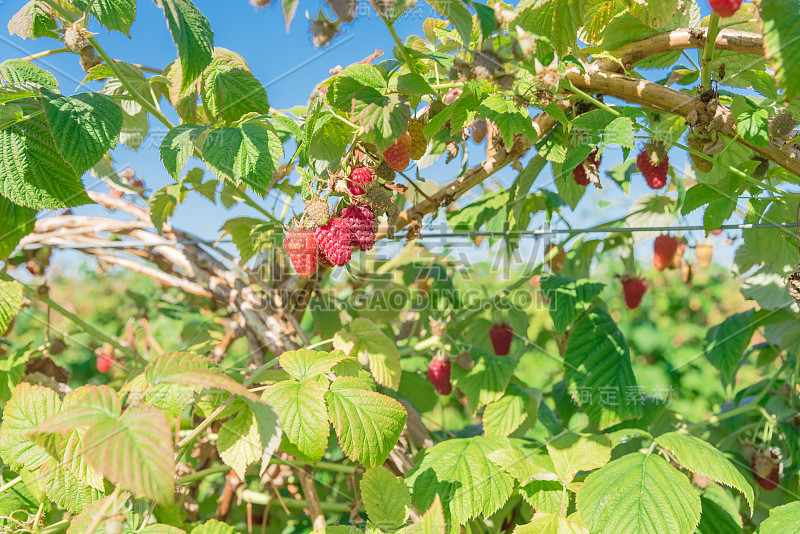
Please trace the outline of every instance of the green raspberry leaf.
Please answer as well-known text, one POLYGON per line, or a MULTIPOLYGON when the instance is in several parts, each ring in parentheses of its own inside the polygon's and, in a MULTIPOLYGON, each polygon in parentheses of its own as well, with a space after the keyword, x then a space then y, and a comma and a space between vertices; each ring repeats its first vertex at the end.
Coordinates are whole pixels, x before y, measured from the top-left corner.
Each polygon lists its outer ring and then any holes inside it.
POLYGON ((280 366, 293 378, 300 381, 330 372, 336 365, 347 357, 342 351, 336 350, 329 352, 304 349, 299 349, 294 351, 287 351, 280 356, 280 366))
POLYGON ((195 146, 194 143, 198 136, 206 130, 206 127, 188 124, 175 127, 166 134, 160 146, 160 155, 166 169, 177 181, 183 168, 193 154, 195 146))
POLYGON ((284 436, 281 448, 305 462, 316 462, 320 460, 327 449, 330 430, 325 403, 325 391, 316 379, 311 379, 300 382, 290 380, 279 382, 269 387, 262 395, 264 401, 272 407, 278 416, 284 436))
POLYGON ((234 470, 240 479, 244 480, 247 466, 261 460, 263 466, 267 465, 272 455, 279 446, 281 433, 277 416, 270 406, 260 402, 255 403, 236 398, 237 413, 231 420, 223 424, 218 434, 217 447, 218 452, 223 462, 234 470))
POLYGON ((387 336, 370 320, 362 318, 357 318, 353 322, 349 330, 338 331, 334 337, 334 347, 352 357, 357 357, 361 354, 367 354, 371 373, 377 383, 394 390, 398 390, 401 375, 400 362, 400 354, 393 340, 387 336))
POLYGON ((47 450, 26 437, 27 432, 61 410, 62 402, 54 390, 40 386, 22 382, 14 388, 13 396, 4 407, 2 423, 0 427, 0 456, 5 463, 15 469, 24 468, 28 470, 35 470, 40 468, 49 457, 47 450))
POLYGON ((690 471, 704 475, 719 483, 736 489, 745 497, 752 514, 754 498, 754 492, 747 480, 735 466, 717 449, 710 444, 696 437, 675 432, 670 432, 659 436, 655 440, 660 446, 669 451, 679 464, 690 471))
POLYGON ((676 534, 692 534, 700 520, 701 510, 700 498, 685 475, 659 456, 642 454, 637 452, 626 455, 611 462, 601 469, 590 474, 577 492, 577 508, 581 518, 592 533, 605 534, 624 532, 668 532, 676 534))
POLYGON ((782 0, 764 0, 761 5, 760 16, 763 25, 764 41, 767 59, 775 71, 776 76, 784 91, 787 100, 792 100, 800 96, 800 42, 796 39, 800 31, 800 13, 796 2, 789 2, 782 0))
POLYGON ((504 142, 507 147, 512 147, 514 143, 514 135, 521 134, 528 139, 537 140, 538 136, 532 125, 530 116, 527 112, 517 107, 512 100, 505 98, 501 95, 496 94, 489 97, 481 104, 479 109, 482 116, 494 122, 501 134, 504 142))
POLYGON ((99 162, 103 155, 117 144, 122 126, 123 120, 122 110, 112 98, 100 93, 82 93, 69 97, 57 95, 55 93, 43 91, 42 98, 48 123, 57 147, 62 157, 70 164, 77 174, 81 175, 99 162))
POLYGON ((21 83, 25 82, 34 83, 52 91, 59 91, 58 82, 54 75, 47 71, 28 61, 17 59, 10 59, 0 63, 0 78, 9 83, 21 83))
POLYGON ((263 197, 269 189, 273 176, 279 165, 279 159, 283 154, 283 147, 275 131, 248 123, 235 127, 225 127, 211 130, 206 137, 202 149, 203 159, 217 176, 236 185, 245 185, 263 197))
POLYGON ((499 400, 504 394, 516 365, 516 361, 508 357, 501 357, 485 354, 473 354, 473 366, 468 371, 456 363, 452 367, 452 376, 454 385, 463 391, 467 398, 468 406, 473 413, 483 406, 499 400))
POLYGON ((416 465, 407 475, 406 482, 412 491, 414 505, 421 510, 430 508, 436 498, 441 499, 446 520, 455 524, 462 524, 480 515, 488 517, 500 508, 510 497, 513 487, 513 478, 487 458, 493 451, 510 447, 509 439, 498 437, 477 436, 471 438, 446 440, 422 451, 418 457, 416 465))
POLYGON ((778 507, 771 508, 769 512, 769 517, 760 524, 758 534, 795 534, 800 533, 800 502, 795 501, 778 507))
POLYGON ((138 495, 142 495, 163 504, 172 503, 174 487, 174 462, 173 439, 168 422, 164 413, 157 409, 146 405, 139 405, 127 409, 118 420, 109 420, 93 425, 85 435, 83 453, 92 467, 107 478, 138 495))
POLYGON ((332 383, 326 395, 329 419, 337 433, 342 450, 350 458, 368 467, 380 466, 385 461, 389 453, 396 444, 407 418, 406 412, 402 405, 394 399, 371 390, 365 382, 355 377, 339 377, 332 383))
MULTIPOLYGON (((0 275, 0 334, 5 333, 14 318, 21 308, 23 297, 23 292, 22 285, 18 282, 3 275, 0 275)), ((2 207, 2 200, 0 197, 0 207, 2 207)))
POLYGON ((156 4, 164 10, 166 20, 174 41, 177 46, 182 68, 182 88, 187 88, 205 69, 212 62, 213 40, 213 34, 209 22, 191 0, 154 0, 156 4))
POLYGON ((259 398, 244 386, 224 374, 213 365, 213 361, 206 357, 186 352, 168 352, 150 361, 144 372, 148 386, 154 386, 160 384, 178 384, 208 389, 218 388, 246 398, 254 402, 258 402, 259 398))
POLYGON ((79 176, 61 155, 48 125, 44 118, 44 109, 41 104, 27 102, 21 106, 28 119, 0 130, 0 150, 4 155, 0 160, 0 194, 15 204, 34 209, 55 209, 92 203, 91 199, 87 196, 79 176))
MULTIPOLYGON (((130 36, 130 28, 136 17, 136 0, 94 0, 91 9, 91 13, 97 18, 98 22, 110 30, 114 30, 130 36)), ((87 8, 89 0, 70 0, 71 4, 83 11, 87 8)))
POLYGON ((630 354, 626 341, 616 324, 604 309, 594 307, 584 314, 575 325, 568 339, 564 357, 565 375, 571 394, 582 406, 592 422, 601 430, 625 420, 640 416, 642 411, 641 401, 638 396, 638 389, 631 365, 630 354))
POLYGON ((370 522, 383 528, 393 530, 401 527, 408 518, 411 510, 411 496, 402 478, 395 476, 383 467, 374 467, 365 472, 360 483, 361 497, 370 522))

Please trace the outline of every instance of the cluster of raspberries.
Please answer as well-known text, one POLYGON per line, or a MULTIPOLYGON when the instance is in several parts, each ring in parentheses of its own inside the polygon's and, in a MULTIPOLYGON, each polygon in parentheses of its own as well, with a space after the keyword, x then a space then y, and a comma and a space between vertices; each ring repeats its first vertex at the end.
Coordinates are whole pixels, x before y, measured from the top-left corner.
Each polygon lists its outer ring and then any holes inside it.
POLYGON ((405 132, 391 145, 383 151, 380 164, 374 169, 360 164, 352 169, 349 175, 334 188, 337 192, 349 194, 352 202, 341 210, 338 215, 332 216, 327 200, 316 198, 307 202, 303 218, 285 231, 284 248, 296 272, 301 276, 310 277, 321 267, 344 266, 351 260, 353 250, 369 251, 374 245, 376 238, 376 209, 379 215, 391 212, 392 205, 382 190, 373 186, 376 176, 385 181, 393 181, 396 172, 404 171, 413 159, 421 159, 427 151, 428 142, 424 133, 425 122, 420 119, 411 119, 405 132))
MULTIPOLYGON (((376 216, 373 207, 359 199, 343 208, 338 215, 331 217, 327 202, 317 198, 306 205, 305 215, 315 228, 308 228, 303 225, 295 225, 287 229, 283 244, 293 266, 298 274, 305 277, 310 277, 321 267, 345 266, 351 259, 353 250, 367 251, 374 247, 376 239, 376 216)), ((374 179, 374 172, 369 167, 357 167, 352 170, 346 181, 348 189, 354 198, 363 195, 374 179)))

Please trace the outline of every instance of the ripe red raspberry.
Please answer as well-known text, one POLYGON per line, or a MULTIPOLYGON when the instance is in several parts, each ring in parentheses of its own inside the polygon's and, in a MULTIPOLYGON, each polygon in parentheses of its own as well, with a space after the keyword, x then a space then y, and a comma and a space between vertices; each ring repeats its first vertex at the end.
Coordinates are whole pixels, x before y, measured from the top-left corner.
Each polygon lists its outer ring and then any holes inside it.
POLYGON ((422 158, 426 152, 428 142, 423 131, 425 126, 420 120, 413 119, 408 123, 407 132, 412 139, 412 143, 410 151, 410 158, 414 160, 418 160, 422 158))
POLYGON ((310 277, 316 272, 318 263, 317 241, 313 230, 303 229, 292 229, 287 231, 283 243, 284 248, 297 274, 304 277, 310 277))
POLYGON ((451 375, 451 366, 450 362, 440 357, 436 357, 429 363, 428 372, 428 377, 431 384, 432 384, 439 395, 448 395, 452 392, 451 375))
POLYGON ((356 196, 365 194, 366 191, 364 187, 372 182, 374 177, 374 172, 368 167, 357 167, 352 170, 346 181, 348 190, 352 195, 356 196))
POLYGON ((713 12, 719 16, 725 18, 733 16, 739 9, 743 1, 744 0, 709 0, 709 4, 713 12))
POLYGON ((502 323, 496 323, 490 328, 489 333, 495 354, 498 356, 504 356, 509 354, 511 344, 513 337, 513 329, 508 324, 502 323))
POLYGON ((109 370, 115 359, 113 354, 104 353, 100 353, 97 357, 96 364, 98 371, 102 373, 107 373, 109 370))
POLYGON ((652 189, 657 190, 662 188, 666 185, 667 181, 669 166, 669 159, 667 155, 664 155, 662 160, 655 166, 648 152, 645 148, 637 157, 637 166, 639 170, 643 175, 648 185, 652 189))
POLYGON ((586 187, 592 182, 592 176, 597 176, 599 166, 602 160, 602 156, 598 157, 598 152, 595 148, 582 163, 573 169, 573 177, 576 184, 586 187))
POLYGON ((632 310, 638 308, 646 291, 647 291, 648 285, 645 280, 633 275, 625 275, 620 278, 622 285, 624 299, 627 307, 632 310))
POLYGON ((319 248, 331 263, 338 266, 343 266, 349 262, 351 258, 352 248, 350 232, 350 227, 347 221, 339 217, 334 218, 326 225, 318 227, 315 232, 316 241, 319 248))
POLYGON ((665 235, 661 235, 655 239, 653 265, 659 271, 663 271, 672 264, 676 252, 678 247, 678 242, 677 238, 665 235))
POLYGON ((762 451, 756 451, 751 458, 751 469, 757 482, 764 490, 769 491, 775 490, 780 484, 780 464, 778 460, 778 455, 774 452, 767 449, 762 451))
POLYGON ((374 212, 370 206, 363 204, 353 204, 343 209, 340 214, 340 217, 347 221, 350 229, 352 246, 357 249, 363 251, 368 251, 374 246, 376 237, 376 220, 374 212))
POLYGON ((402 171, 410 164, 410 154, 412 142, 412 138, 407 134, 402 134, 398 140, 392 145, 387 148, 383 153, 383 157, 392 169, 398 172, 402 171))

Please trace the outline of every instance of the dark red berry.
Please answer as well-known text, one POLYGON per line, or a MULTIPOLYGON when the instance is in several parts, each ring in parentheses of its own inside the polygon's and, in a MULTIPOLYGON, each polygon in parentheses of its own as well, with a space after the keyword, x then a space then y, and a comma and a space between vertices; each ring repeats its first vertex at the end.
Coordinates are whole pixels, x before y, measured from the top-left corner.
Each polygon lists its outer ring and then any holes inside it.
POLYGON ((508 324, 502 323, 496 323, 491 327, 489 332, 494 351, 497 356, 504 356, 509 354, 511 344, 513 337, 513 329, 508 324))
POLYGON ((665 235, 661 235, 655 239, 653 265, 657 270, 662 271, 669 267, 672 263, 674 257, 678 247, 678 242, 677 238, 665 235))
POLYGON ((451 365, 449 361, 442 358, 436 357, 429 363, 428 372, 428 377, 431 384, 432 384, 439 395, 448 395, 452 392, 451 375, 451 365))
POLYGON ((352 195, 356 196, 366 194, 365 186, 373 181, 374 175, 373 170, 368 167, 358 167, 353 169, 347 179, 347 188, 352 195))
POLYGON ((653 162, 650 155, 647 150, 643 150, 637 157, 637 166, 639 170, 643 175, 648 185, 652 189, 657 190, 662 188, 667 184, 669 165, 669 159, 667 155, 664 155, 660 162, 656 166, 653 162))
POLYGON ((638 308, 648 287, 647 283, 645 280, 635 276, 626 275, 620 278, 623 288, 623 295, 627 307, 632 310, 638 308))
POLYGON ((573 169, 573 177, 576 184, 583 186, 587 186, 591 183, 588 177, 585 169, 583 163, 582 163, 573 169))
POLYGON ((771 451, 767 450, 762 450, 754 453, 751 459, 751 469, 758 484, 766 491, 771 491, 777 488, 780 484, 780 464, 778 460, 778 455, 771 451))
POLYGON ((355 204, 346 207, 341 211, 340 216, 348 222, 350 229, 352 246, 357 249, 363 251, 368 251, 374 246, 376 237, 376 220, 375 215, 371 207, 365 204, 355 204))
POLYGON ((307 277, 311 276, 316 272, 318 263, 317 244, 314 231, 306 229, 298 230, 287 230, 283 244, 285 250, 295 270, 300 276, 307 277))
POLYGON ((576 184, 583 186, 588 186, 592 181, 591 175, 597 177, 599 167, 602 160, 602 156, 598 157, 598 152, 596 147, 583 162, 573 169, 573 177, 576 184))
POLYGON ((350 227, 347 221, 339 217, 334 218, 326 225, 318 227, 315 233, 316 241, 319 248, 331 263, 338 266, 343 266, 349 262, 351 258, 352 248, 350 232, 350 227))

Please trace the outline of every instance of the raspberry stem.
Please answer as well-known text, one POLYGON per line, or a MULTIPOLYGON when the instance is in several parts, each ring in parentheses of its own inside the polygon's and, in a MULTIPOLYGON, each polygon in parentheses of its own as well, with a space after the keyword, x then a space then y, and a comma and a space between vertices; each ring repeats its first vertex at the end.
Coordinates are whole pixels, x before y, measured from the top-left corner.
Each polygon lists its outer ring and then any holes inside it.
POLYGON ((405 46, 394 28, 394 23, 388 19, 380 12, 379 15, 387 27, 391 35, 395 41, 403 57, 404 61, 410 72, 416 74, 417 72, 409 57, 405 46))
POLYGON ((719 15, 712 12, 708 31, 706 43, 701 61, 701 89, 709 88, 711 83, 711 63, 713 59, 714 48, 716 39, 719 32, 719 15))

